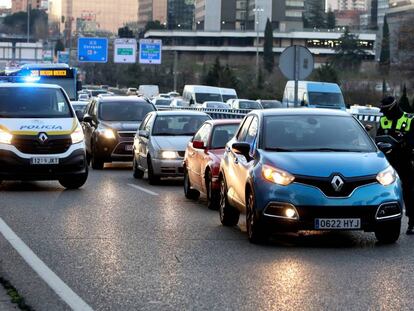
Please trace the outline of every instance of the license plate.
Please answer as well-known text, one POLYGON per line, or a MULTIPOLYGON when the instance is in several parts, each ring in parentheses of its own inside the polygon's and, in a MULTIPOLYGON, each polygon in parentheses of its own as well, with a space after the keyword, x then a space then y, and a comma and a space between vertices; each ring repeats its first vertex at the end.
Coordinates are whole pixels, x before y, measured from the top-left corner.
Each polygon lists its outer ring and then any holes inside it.
POLYGON ((41 157, 37 157, 35 158, 31 158, 31 164, 34 165, 54 165, 59 164, 59 158, 41 157))
POLYGON ((132 151, 133 149, 133 145, 126 145, 125 148, 126 151, 132 151))
POLYGON ((361 227, 361 220, 356 218, 352 219, 315 219, 315 229, 327 229, 331 230, 338 229, 360 229, 361 227))

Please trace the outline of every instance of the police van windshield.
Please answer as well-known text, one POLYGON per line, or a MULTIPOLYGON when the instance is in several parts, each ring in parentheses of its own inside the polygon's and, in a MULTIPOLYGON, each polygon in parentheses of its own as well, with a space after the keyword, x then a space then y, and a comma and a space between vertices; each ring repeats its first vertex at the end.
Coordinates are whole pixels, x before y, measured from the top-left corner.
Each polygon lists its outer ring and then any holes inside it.
POLYGON ((329 106, 340 107, 345 106, 344 100, 342 94, 340 93, 317 92, 309 92, 309 105, 316 106, 325 106, 323 107, 329 106))
POLYGON ((73 115, 69 105, 63 93, 60 89, 50 88, 22 87, 0 87, 0 118, 71 118, 73 115))

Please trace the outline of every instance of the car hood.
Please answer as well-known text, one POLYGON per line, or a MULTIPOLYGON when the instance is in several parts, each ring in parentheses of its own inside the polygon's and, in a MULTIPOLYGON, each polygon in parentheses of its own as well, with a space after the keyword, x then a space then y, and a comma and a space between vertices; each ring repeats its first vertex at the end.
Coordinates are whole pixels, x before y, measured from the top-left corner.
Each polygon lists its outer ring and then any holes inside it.
POLYGON ((329 177, 332 173, 337 173, 341 174, 345 177, 353 177, 375 175, 389 166, 387 160, 382 152, 361 153, 355 152, 274 152, 262 151, 263 163, 282 169, 294 175, 312 176, 319 177, 329 177))
POLYGON ((191 140, 192 136, 152 136, 151 139, 154 144, 160 149, 165 150, 182 151, 186 150, 187 145, 190 140, 191 140))
POLYGON ((112 121, 103 121, 101 124, 105 127, 106 127, 120 131, 137 131, 141 123, 141 121, 126 122, 112 121))

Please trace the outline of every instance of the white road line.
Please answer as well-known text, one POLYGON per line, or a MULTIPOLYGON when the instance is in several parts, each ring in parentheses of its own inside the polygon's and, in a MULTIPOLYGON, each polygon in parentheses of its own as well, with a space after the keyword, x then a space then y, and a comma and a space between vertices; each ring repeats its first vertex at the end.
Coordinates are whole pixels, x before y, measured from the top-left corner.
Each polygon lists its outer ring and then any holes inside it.
POLYGON ((146 193, 154 196, 158 196, 159 194, 155 192, 151 191, 147 189, 134 184, 128 184, 128 186, 129 186, 142 191, 146 193))
POLYGON ((46 265, 12 230, 0 217, 0 232, 5 238, 27 263, 49 286, 69 307, 76 311, 92 311, 93 309, 84 301, 70 288, 50 269, 46 265))

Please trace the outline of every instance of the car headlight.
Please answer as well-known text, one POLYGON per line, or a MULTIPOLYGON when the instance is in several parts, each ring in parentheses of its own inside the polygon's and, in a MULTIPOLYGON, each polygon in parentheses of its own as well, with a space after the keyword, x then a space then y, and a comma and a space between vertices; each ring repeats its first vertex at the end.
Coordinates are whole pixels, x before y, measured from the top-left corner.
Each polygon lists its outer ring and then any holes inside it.
POLYGON ((390 185, 395 182, 397 178, 397 174, 395 170, 391 167, 393 166, 390 166, 384 170, 377 175, 376 178, 378 182, 384 186, 386 186, 390 185))
POLYGON ((74 144, 82 142, 84 139, 84 134, 81 126, 79 125, 78 125, 75 131, 71 134, 72 144, 74 144))
POLYGON ((116 137, 114 131, 111 129, 104 129, 100 131, 101 134, 104 138, 109 139, 115 139, 116 137))
POLYGON ((161 158, 166 159, 176 159, 177 157, 177 153, 174 151, 161 151, 160 154, 161 158))
POLYGON ((266 180, 279 185, 286 186, 290 184, 294 181, 295 177, 289 173, 285 171, 266 165, 263 165, 262 170, 262 174, 263 176, 266 180))
POLYGON ((13 136, 12 134, 7 131, 6 131, 2 129, 0 129, 0 143, 7 144, 11 144, 11 143, 13 136))

